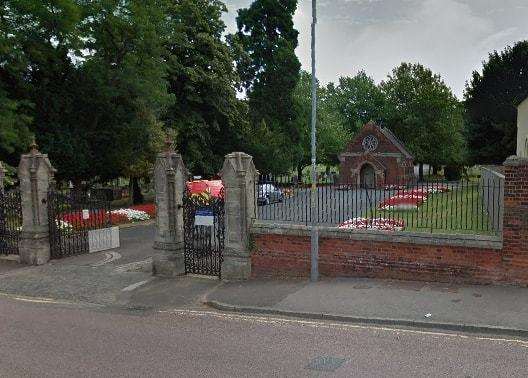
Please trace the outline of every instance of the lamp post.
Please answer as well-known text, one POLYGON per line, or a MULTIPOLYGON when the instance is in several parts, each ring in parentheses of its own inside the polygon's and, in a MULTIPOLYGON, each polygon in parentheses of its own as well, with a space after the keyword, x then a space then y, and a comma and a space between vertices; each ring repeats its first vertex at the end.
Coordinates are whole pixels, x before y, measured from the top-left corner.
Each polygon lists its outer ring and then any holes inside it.
POLYGON ((311 195, 310 197, 311 209, 311 272, 310 277, 312 282, 317 281, 319 275, 318 268, 319 238, 317 224, 315 217, 316 213, 317 187, 317 172, 316 149, 316 130, 317 108, 317 89, 316 66, 316 35, 317 11, 316 0, 312 0, 312 14, 311 37, 311 53, 312 75, 312 81, 311 85, 312 95, 311 133, 311 195))

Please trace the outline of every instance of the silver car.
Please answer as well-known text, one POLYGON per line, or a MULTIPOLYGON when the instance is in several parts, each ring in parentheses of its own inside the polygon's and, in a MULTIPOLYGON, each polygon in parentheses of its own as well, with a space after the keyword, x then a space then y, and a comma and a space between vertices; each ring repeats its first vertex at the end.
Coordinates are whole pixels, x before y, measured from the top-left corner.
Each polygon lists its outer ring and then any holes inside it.
POLYGON ((284 195, 281 189, 270 183, 263 184, 259 184, 257 187, 257 201, 258 205, 268 205, 272 203, 278 203, 283 202, 284 195))

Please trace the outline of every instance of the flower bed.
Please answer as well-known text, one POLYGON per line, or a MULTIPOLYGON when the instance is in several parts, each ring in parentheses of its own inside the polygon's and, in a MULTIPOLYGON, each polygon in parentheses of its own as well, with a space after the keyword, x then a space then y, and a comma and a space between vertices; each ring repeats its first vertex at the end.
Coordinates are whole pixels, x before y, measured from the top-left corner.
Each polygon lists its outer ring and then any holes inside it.
POLYGON ((409 194, 399 194, 395 195, 380 203, 379 208, 382 210, 403 210, 416 209, 423 204, 426 200, 428 196, 421 194, 415 194, 411 193, 409 194))
POLYGON ((129 208, 124 208, 112 211, 111 216, 112 224, 115 225, 126 223, 135 222, 145 221, 156 217, 156 209, 154 204, 145 204, 141 205, 136 205, 129 208))
POLYGON ((88 219, 83 219, 83 214, 81 210, 67 213, 61 215, 60 220, 57 221, 57 225, 59 229, 84 230, 96 228, 107 225, 117 225, 134 222, 144 221, 155 218, 156 214, 155 204, 145 204, 143 205, 136 205, 129 208, 123 208, 111 211, 109 219, 107 211, 102 210, 90 211, 88 219))
POLYGON ((395 195, 380 203, 378 207, 382 210, 416 210, 427 200, 429 195, 448 192, 450 190, 447 186, 440 184, 434 184, 426 187, 398 190, 395 195))
POLYGON ((223 198, 224 192, 224 188, 222 180, 194 180, 196 181, 187 182, 187 189, 191 195, 198 195, 203 193, 207 193, 216 198, 223 198))
POLYGON ((403 220, 394 219, 376 218, 372 219, 362 218, 353 218, 337 226, 341 229, 371 229, 383 231, 401 231, 405 228, 405 224, 403 220))

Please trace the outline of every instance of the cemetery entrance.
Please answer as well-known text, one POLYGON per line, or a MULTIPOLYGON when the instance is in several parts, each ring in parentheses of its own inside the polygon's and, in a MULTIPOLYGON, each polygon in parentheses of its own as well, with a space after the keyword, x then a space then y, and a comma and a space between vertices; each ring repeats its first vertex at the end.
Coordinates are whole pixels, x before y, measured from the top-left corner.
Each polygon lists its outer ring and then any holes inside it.
POLYGON ((223 259, 224 240, 225 230, 224 203, 223 192, 217 197, 212 196, 208 193, 191 194, 188 190, 184 193, 183 201, 185 268, 186 273, 221 277, 221 267, 223 259))
POLYGON ((51 258, 54 259, 119 247, 119 227, 111 227, 111 221, 110 202, 105 199, 86 192, 78 192, 69 190, 65 191, 50 190, 48 194, 48 206, 51 258))

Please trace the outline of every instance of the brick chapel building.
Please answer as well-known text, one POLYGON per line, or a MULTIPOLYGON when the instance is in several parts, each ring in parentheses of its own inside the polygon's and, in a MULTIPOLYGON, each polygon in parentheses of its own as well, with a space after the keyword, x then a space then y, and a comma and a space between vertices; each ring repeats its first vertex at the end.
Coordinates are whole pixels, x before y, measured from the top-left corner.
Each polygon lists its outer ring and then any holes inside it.
POLYGON ((381 127, 373 122, 368 122, 348 145, 346 151, 339 156, 340 164, 340 183, 372 188, 387 185, 408 183, 414 179, 414 157, 389 129, 381 127))

